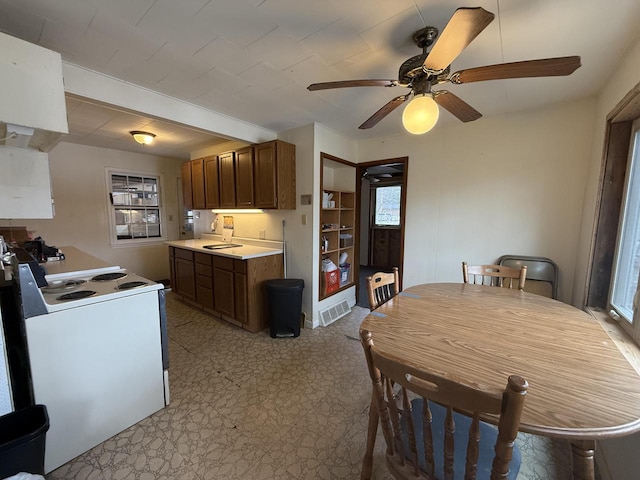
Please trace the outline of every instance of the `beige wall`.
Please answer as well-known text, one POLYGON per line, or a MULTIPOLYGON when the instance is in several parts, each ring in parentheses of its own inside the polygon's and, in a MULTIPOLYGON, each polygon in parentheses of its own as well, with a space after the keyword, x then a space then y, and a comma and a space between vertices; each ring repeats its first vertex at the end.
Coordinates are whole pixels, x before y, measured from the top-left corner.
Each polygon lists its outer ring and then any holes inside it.
POLYGON ((560 267, 560 298, 566 301, 571 299, 584 192, 590 156, 595 101, 585 100, 536 110, 485 118, 469 124, 455 123, 437 126, 432 132, 422 136, 403 135, 387 138, 378 138, 359 142, 358 162, 405 156, 409 156, 404 269, 404 287, 427 282, 460 282, 462 260, 475 264, 494 263, 502 254, 515 254, 544 256, 553 259, 560 267))
POLYGON ((168 255, 167 247, 163 244, 112 248, 110 244, 108 194, 105 169, 109 167, 163 176, 163 189, 162 198, 167 218, 171 217, 166 233, 168 239, 177 239, 181 216, 177 199, 177 183, 180 172, 180 160, 66 143, 60 143, 49 154, 52 187, 55 204, 55 217, 50 220, 14 220, 13 225, 25 225, 36 236, 42 236, 48 245, 61 247, 67 245, 76 247, 104 260, 128 269, 140 275, 155 280, 169 278, 168 255))

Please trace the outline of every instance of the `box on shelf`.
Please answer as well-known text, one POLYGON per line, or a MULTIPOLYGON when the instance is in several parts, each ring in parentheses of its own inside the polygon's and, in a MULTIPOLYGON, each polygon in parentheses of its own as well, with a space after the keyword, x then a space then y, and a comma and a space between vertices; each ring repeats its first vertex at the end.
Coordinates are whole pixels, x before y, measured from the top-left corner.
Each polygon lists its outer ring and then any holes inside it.
POLYGON ((340 272, 340 288, 348 283, 349 283, 350 273, 350 269, 351 265, 348 263, 344 263, 346 264, 342 264, 339 266, 340 272))
POLYGON ((340 271, 336 269, 328 272, 324 272, 325 295, 334 292, 338 290, 340 286, 340 280, 339 275, 340 271))
POLYGON ((340 248, 344 248, 353 246, 353 236, 350 234, 340 234, 339 239, 340 248))

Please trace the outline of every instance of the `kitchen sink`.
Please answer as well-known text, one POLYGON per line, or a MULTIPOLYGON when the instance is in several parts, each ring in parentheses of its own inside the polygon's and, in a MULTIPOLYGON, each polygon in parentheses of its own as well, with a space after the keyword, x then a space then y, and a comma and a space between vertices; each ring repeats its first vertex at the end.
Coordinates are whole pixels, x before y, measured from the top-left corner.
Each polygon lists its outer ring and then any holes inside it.
POLYGON ((212 245, 205 245, 201 248, 203 248, 211 250, 224 249, 229 248, 240 247, 244 246, 241 244, 216 244, 212 245))

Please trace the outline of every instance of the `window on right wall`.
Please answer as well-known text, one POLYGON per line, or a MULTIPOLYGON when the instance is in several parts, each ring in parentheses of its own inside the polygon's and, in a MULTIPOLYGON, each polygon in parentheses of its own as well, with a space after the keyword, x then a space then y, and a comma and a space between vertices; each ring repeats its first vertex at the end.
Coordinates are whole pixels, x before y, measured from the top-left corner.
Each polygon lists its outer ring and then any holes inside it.
POLYGON ((633 127, 623 194, 618 234, 616 241, 616 248, 613 266, 613 272, 609 300, 610 313, 636 341, 640 341, 640 316, 638 312, 638 286, 640 274, 640 120, 636 120, 633 127))
POLYGON ((640 82, 608 113, 604 140, 603 157, 597 203, 597 209, 584 306, 595 311, 607 312, 640 346, 640 323, 638 286, 640 274, 640 82))

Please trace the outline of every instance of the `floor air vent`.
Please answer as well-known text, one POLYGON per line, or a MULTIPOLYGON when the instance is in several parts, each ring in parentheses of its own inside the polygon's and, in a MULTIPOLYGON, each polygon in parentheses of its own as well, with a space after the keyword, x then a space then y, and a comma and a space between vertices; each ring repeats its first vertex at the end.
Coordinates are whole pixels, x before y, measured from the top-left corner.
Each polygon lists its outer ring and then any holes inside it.
POLYGON ((321 322, 323 326, 327 326, 335 321, 351 312, 351 309, 345 299, 339 303, 332 306, 320 312, 321 322))

